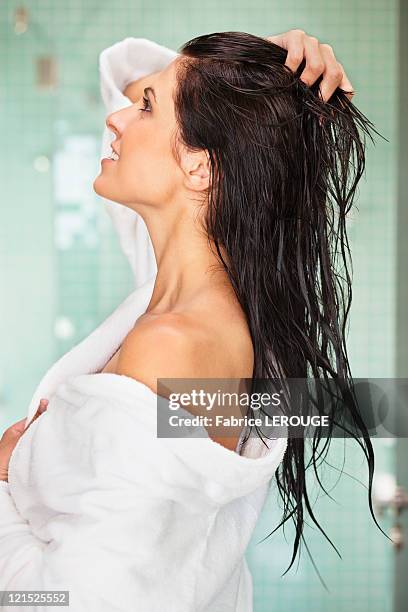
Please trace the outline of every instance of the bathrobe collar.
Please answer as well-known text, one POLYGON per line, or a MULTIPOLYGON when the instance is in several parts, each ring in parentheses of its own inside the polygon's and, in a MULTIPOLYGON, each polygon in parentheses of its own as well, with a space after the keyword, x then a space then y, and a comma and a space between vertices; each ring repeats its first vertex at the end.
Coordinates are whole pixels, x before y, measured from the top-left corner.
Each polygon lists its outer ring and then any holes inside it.
POLYGON ((133 327, 136 321, 146 310, 152 294, 155 280, 155 275, 131 293, 98 327, 80 342, 74 346, 58 360, 48 370, 35 391, 29 406, 26 421, 26 428, 36 412, 41 398, 49 398, 55 391, 58 385, 63 382, 69 377, 82 374, 90 374, 100 371, 120 346, 127 335, 133 327))

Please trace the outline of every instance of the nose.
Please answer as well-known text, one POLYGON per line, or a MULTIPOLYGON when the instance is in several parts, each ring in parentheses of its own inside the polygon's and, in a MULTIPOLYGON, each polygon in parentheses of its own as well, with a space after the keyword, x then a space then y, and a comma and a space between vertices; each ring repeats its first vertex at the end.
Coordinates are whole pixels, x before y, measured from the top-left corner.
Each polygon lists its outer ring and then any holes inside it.
POLYGON ((108 129, 112 131, 117 137, 120 135, 117 127, 116 126, 116 118, 117 112, 116 112, 109 114, 106 118, 105 123, 108 129))
POLYGON ((133 110, 132 106, 128 107, 125 107, 116 111, 112 113, 107 116, 105 121, 107 128, 113 132, 119 138, 123 133, 125 129, 127 124, 131 121, 133 110))

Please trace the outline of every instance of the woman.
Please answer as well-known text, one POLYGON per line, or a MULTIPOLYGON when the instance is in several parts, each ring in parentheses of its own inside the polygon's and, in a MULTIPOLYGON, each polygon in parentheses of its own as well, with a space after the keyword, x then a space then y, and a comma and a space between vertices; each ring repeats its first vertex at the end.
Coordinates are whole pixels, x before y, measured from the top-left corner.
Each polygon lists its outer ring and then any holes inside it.
MULTIPOLYGON (((252 581, 243 555, 264 504, 273 473, 285 503, 283 520, 295 519, 296 535, 292 564, 302 535, 304 503, 315 521, 306 493, 304 439, 246 439, 246 428, 234 437, 204 430, 202 438, 178 440, 156 437, 156 401, 162 400, 156 379, 246 379, 254 377, 346 377, 348 365, 343 333, 344 314, 332 247, 339 238, 344 262, 347 239, 344 222, 364 165, 364 148, 357 128, 370 125, 350 102, 352 87, 329 47, 298 30, 266 40, 243 32, 224 32, 200 36, 182 46, 180 55, 143 39, 126 39, 110 49, 123 55, 118 74, 105 75, 105 102, 116 107, 105 124, 114 135, 112 160, 103 160, 101 172, 93 184, 96 192, 111 201, 108 208, 135 273, 137 288, 101 326, 54 365, 41 382, 29 407, 28 422, 41 396, 49 397, 48 409, 37 411, 27 430, 20 421, 5 432, 1 441, 0 590, 69 590, 72 610, 252 611, 252 581), (153 262, 133 256, 143 237, 142 218, 151 240, 158 272, 151 275, 153 262), (120 108, 114 78, 132 103, 120 108), (142 53, 132 65, 132 47, 146 52, 142 68, 142 53)), ((374 458, 369 436, 360 424, 370 468, 370 488, 374 458)), ((348 407, 351 417, 357 414, 352 403, 348 407)))

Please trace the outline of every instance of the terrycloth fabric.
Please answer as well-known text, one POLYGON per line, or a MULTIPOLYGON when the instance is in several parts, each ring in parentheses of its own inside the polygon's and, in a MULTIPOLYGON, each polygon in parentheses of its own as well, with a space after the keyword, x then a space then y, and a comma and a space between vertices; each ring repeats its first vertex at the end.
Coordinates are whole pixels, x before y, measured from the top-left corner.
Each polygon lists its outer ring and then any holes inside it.
POLYGON ((252 609, 252 582, 243 556, 267 493, 271 476, 281 460, 286 446, 286 438, 274 440, 269 452, 255 460, 230 451, 209 438, 157 438, 157 396, 142 383, 122 375, 102 374, 72 376, 59 386, 50 400, 47 411, 35 420, 19 441, 11 459, 9 480, 12 498, 8 497, 6 487, 1 487, 0 540, 0 589, 70 590, 70 610, 85 612, 137 611, 142 612, 247 612, 252 609))
MULTIPOLYGON (((129 377, 99 372, 117 349, 149 304, 155 279, 143 240, 145 227, 140 217, 120 204, 105 203, 135 275, 135 290, 89 335, 59 359, 41 379, 28 408, 26 426, 32 420, 42 396, 49 399, 48 408, 19 439, 10 459, 9 482, 0 481, 0 590, 69 590, 71 612, 239 612, 252 612, 252 579, 243 555, 265 501, 272 477, 283 457, 287 443, 286 437, 272 440, 268 452, 260 441, 252 438, 241 454, 228 450, 208 437, 189 439, 165 439, 156 437, 158 397, 146 385, 129 377)), ((145 39, 126 39, 103 51, 100 57, 101 89, 108 113, 126 105, 119 92, 126 82, 163 67, 175 53, 145 39)), ((107 134, 104 130, 103 156, 109 155, 107 134)), ((33 605, 24 607, 29 611, 50 609, 33 605)))

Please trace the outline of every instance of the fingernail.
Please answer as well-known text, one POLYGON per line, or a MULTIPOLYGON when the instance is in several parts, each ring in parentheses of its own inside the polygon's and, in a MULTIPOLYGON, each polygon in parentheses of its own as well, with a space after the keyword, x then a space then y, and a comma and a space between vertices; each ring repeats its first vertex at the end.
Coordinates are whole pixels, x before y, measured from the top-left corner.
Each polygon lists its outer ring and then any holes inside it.
POLYGON ((41 412, 44 412, 47 408, 48 402, 49 401, 45 399, 41 399, 40 402, 38 410, 41 412))

